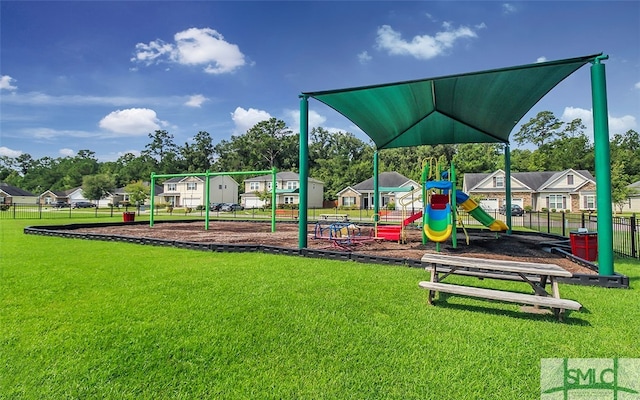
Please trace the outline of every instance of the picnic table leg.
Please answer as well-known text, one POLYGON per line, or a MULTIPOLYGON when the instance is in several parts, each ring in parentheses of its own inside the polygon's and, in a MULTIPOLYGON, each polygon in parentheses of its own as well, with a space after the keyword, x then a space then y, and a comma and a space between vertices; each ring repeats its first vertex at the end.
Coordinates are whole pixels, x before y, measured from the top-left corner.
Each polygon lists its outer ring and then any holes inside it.
MULTIPOLYGON (((437 264, 432 264, 431 273, 431 282, 438 282, 437 264)), ((435 296, 435 291, 431 290, 429 290, 428 299, 428 303, 433 305, 433 301, 435 296)))

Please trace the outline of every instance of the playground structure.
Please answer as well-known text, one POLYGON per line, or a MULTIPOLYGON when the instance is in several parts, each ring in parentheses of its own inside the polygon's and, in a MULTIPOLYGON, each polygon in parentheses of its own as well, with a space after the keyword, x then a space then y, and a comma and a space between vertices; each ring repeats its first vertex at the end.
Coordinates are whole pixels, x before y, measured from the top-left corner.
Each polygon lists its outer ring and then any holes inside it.
MULTIPOLYGON (((406 243, 406 229, 412 223, 422 218, 423 240, 425 244, 428 240, 436 243, 439 250, 439 244, 451 238, 453 247, 457 247, 456 217, 457 207, 469 213, 469 215, 494 232, 508 231, 508 226, 503 222, 494 218, 482 209, 479 204, 462 191, 455 189, 455 168, 452 163, 446 170, 444 160, 431 158, 423 166, 421 180, 421 188, 412 190, 398 199, 398 203, 402 210, 402 219, 400 225, 385 225, 375 224, 376 237, 406 243), (425 199, 423 209, 408 216, 407 209, 414 201, 425 199), (419 196, 415 196, 416 192, 420 192, 419 196)), ((404 188, 384 188, 399 191, 404 188)))

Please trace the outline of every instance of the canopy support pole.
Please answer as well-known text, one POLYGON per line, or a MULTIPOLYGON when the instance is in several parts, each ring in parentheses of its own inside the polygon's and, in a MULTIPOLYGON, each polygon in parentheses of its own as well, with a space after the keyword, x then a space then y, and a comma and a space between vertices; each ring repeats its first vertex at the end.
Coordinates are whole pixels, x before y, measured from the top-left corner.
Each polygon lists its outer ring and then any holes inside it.
POLYGON ((378 150, 375 150, 373 157, 373 185, 374 197, 373 201, 374 209, 374 224, 376 228, 377 233, 377 224, 379 221, 380 199, 379 187, 378 176, 378 161, 379 159, 378 150))
POLYGON ((597 209, 598 251, 598 269, 600 275, 613 275, 614 271, 613 252, 613 223, 612 210, 610 150, 606 86, 605 65, 599 61, 608 59, 608 55, 602 55, 595 58, 591 67, 592 101, 593 111, 595 161, 597 209))
POLYGON ((510 151, 510 147, 509 143, 505 143, 505 193, 506 197, 505 210, 505 214, 507 226, 507 234, 512 234, 512 212, 511 214, 512 207, 511 178, 511 168, 510 151))
MULTIPOLYGON (((300 177, 299 188, 299 249, 307 248, 307 232, 308 212, 307 208, 308 204, 308 157, 308 95, 300 95, 300 124, 299 147, 299 179, 300 177)), ((275 191, 275 187, 272 189, 275 191)))

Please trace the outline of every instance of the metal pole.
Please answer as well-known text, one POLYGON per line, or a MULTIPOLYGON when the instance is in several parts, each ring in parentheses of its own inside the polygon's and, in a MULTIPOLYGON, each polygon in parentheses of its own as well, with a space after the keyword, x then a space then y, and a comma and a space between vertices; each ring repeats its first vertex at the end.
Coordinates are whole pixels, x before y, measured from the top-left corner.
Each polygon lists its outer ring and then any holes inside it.
POLYGON ((507 234, 512 234, 512 215, 511 211, 512 201, 511 196, 511 168, 510 151, 510 147, 509 143, 505 143, 505 195, 506 200, 505 207, 505 215, 507 223, 507 234))
POLYGON ((275 232, 276 230, 276 207, 277 195, 276 191, 277 187, 277 171, 275 167, 272 170, 272 196, 271 203, 272 207, 271 218, 271 232, 275 232))
POLYGON ((308 218, 307 214, 308 204, 308 153, 308 97, 305 95, 300 95, 300 124, 299 147, 299 167, 300 171, 299 202, 299 249, 307 248, 307 222, 308 218))
POLYGON ((591 67, 592 101, 593 111, 595 161, 597 209, 598 213, 597 223, 598 239, 598 269, 600 275, 613 275, 614 271, 613 250, 613 220, 612 213, 610 147, 606 86, 605 65, 600 62, 609 58, 606 54, 595 58, 591 67))
POLYGON ((150 227, 154 227, 155 200, 154 202, 155 195, 155 186, 156 176, 154 172, 151 173, 150 192, 150 227))
MULTIPOLYGON (((209 230, 209 217, 210 195, 210 174, 209 170, 206 171, 205 180, 206 178, 205 187, 205 230, 209 230)), ((224 184, 224 175, 222 178, 224 184)))
POLYGON ((373 157, 373 189, 374 195, 373 193, 374 217, 374 223, 376 230, 376 236, 377 234, 377 224, 379 221, 379 212, 380 206, 378 178, 378 162, 379 158, 378 151, 375 149, 373 157))
POLYGON ((452 218, 452 246, 454 249, 457 248, 457 221, 456 214, 457 210, 456 187, 456 177, 455 166, 452 160, 450 167, 450 180, 452 187, 450 194, 450 199, 452 218))

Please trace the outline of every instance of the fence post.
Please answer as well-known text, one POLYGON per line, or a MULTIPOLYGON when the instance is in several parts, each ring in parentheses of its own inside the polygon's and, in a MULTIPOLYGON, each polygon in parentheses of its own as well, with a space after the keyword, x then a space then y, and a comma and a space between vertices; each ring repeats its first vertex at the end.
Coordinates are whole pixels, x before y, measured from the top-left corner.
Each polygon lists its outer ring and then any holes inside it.
POLYGON ((547 210, 547 233, 551 233, 551 225, 550 212, 551 211, 547 210))
POLYGON ((636 242, 636 215, 637 214, 633 213, 630 219, 630 228, 631 238, 630 236, 631 244, 631 256, 634 258, 638 258, 636 242))
POLYGON ((585 215, 584 210, 581 214, 581 227, 584 228, 585 228, 585 215))
POLYGON ((561 212, 562 222, 561 226, 562 228, 562 236, 565 237, 566 235, 566 227, 565 212, 563 211, 561 212))

